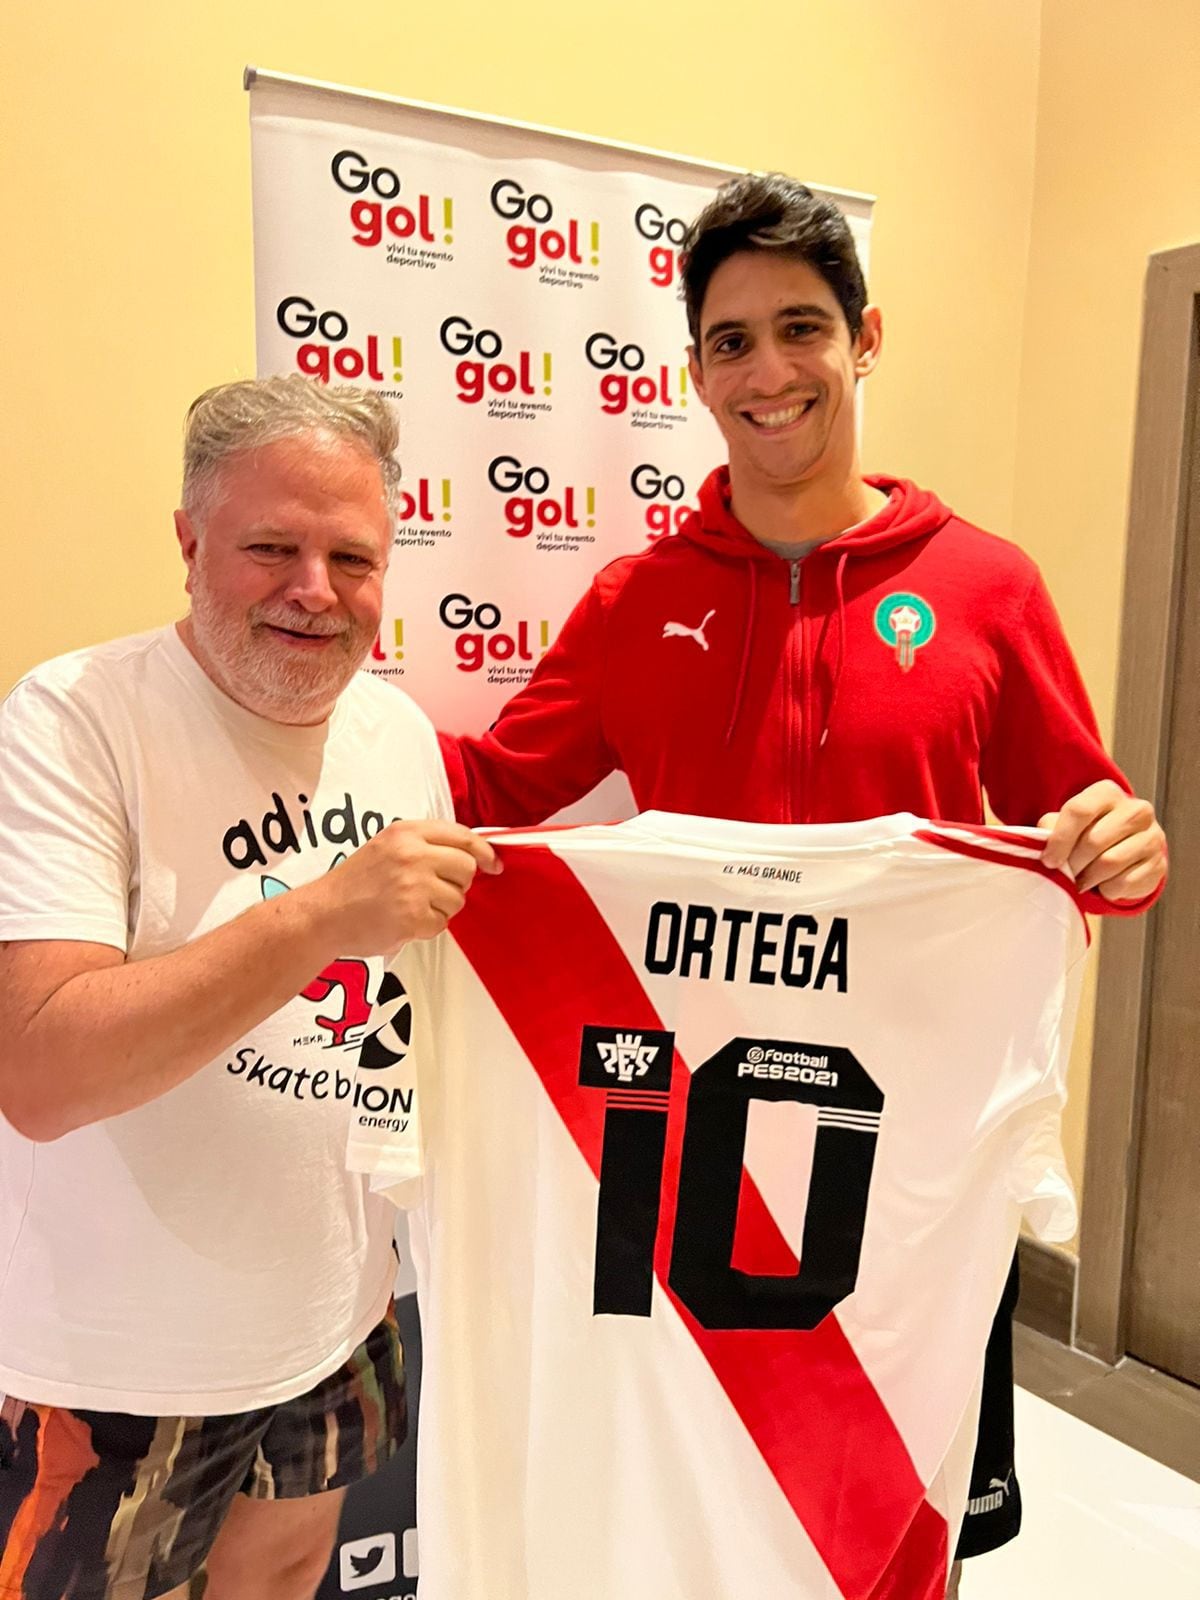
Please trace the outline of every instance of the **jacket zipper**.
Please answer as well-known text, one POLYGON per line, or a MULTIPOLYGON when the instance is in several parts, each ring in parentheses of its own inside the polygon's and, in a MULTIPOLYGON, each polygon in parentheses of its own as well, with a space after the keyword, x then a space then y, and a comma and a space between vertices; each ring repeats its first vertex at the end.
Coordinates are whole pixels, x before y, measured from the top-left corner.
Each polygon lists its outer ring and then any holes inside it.
MULTIPOLYGON (((806 820, 808 811, 806 786, 807 768, 807 720, 802 711, 802 691, 804 683, 806 660, 805 620, 801 613, 794 618, 793 636, 797 641, 796 647, 798 656, 793 687, 792 723, 793 735, 792 745, 797 758, 796 789, 796 809, 799 815, 791 811, 788 820, 806 820)), ((792 559, 789 564, 789 605, 798 609, 801 601, 802 561, 792 559)))

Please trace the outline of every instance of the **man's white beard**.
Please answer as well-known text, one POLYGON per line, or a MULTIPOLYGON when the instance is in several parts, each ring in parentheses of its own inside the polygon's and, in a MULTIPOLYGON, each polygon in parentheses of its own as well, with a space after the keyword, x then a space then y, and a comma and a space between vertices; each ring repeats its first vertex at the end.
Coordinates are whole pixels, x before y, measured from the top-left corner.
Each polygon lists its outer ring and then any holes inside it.
POLYGON ((204 658, 215 666, 218 685, 243 707, 270 720, 286 723, 323 721, 364 660, 373 638, 364 626, 340 622, 278 602, 254 604, 246 611, 234 611, 215 597, 208 583, 201 546, 194 571, 191 598, 191 619, 194 636, 204 658), (315 656, 295 650, 273 636, 265 624, 313 634, 338 634, 337 642, 315 656))

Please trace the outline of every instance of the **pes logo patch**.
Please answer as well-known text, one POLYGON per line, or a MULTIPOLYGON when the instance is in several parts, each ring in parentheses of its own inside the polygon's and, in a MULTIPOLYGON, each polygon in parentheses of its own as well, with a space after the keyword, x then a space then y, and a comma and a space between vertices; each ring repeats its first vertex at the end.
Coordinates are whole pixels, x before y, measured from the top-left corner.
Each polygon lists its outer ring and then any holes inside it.
POLYGON ((670 1089, 675 1035, 668 1031, 630 1028, 626 1029, 585 1026, 583 1030, 579 1081, 582 1086, 608 1088, 623 1087, 665 1092, 670 1089))

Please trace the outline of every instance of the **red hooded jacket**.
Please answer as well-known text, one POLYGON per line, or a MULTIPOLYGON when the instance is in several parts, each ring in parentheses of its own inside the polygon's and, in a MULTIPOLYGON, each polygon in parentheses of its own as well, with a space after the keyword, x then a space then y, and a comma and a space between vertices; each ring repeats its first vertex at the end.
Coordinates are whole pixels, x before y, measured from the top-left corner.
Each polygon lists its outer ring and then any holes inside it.
MULTIPOLYGON (((1102 746, 1092 709, 1051 599, 1035 565, 1019 548, 956 517, 934 496, 901 479, 870 478, 889 498, 881 512, 792 563, 760 545, 730 512, 728 469, 720 468, 702 485, 699 508, 675 536, 603 568, 526 685, 483 738, 442 738, 458 819, 472 825, 533 824, 581 796, 616 767, 626 772, 637 806, 739 820, 800 823, 858 820, 904 810, 932 820, 982 822, 984 790, 1001 821, 1027 826, 1100 778, 1129 786, 1102 746)), ((1140 910, 1147 901, 1117 908, 1094 892, 1086 901, 1093 911, 1140 910)))

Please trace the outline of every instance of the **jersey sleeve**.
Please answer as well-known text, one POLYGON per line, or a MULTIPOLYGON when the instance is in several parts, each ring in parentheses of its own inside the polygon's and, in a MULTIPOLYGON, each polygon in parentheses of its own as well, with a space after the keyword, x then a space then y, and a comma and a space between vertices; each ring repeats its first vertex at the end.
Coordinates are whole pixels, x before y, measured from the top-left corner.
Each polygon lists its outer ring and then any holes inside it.
POLYGON ((577 605, 525 688, 510 700, 491 729, 481 737, 440 735, 457 818, 468 826, 523 826, 535 824, 587 793, 619 764, 604 736, 602 721, 605 633, 602 603, 594 586, 577 605))
MULTIPOLYGON (((1027 593, 1009 633, 996 713, 982 757, 982 781, 995 814, 1006 823, 1032 827, 1042 815, 1059 810, 1067 800, 1099 780, 1110 779, 1131 794, 1129 781, 1105 750, 1082 678, 1052 600, 1040 574, 1035 570, 1027 593)), ((1080 897, 1085 909, 1091 913, 1108 915, 1139 914, 1155 902, 1161 887, 1140 901, 1113 903, 1095 890, 1080 897)))
POLYGON ((133 858, 129 819, 116 759, 94 715, 65 687, 35 675, 16 685, 0 711, 0 940, 77 940, 111 946, 126 953, 129 934, 129 903, 133 858))

